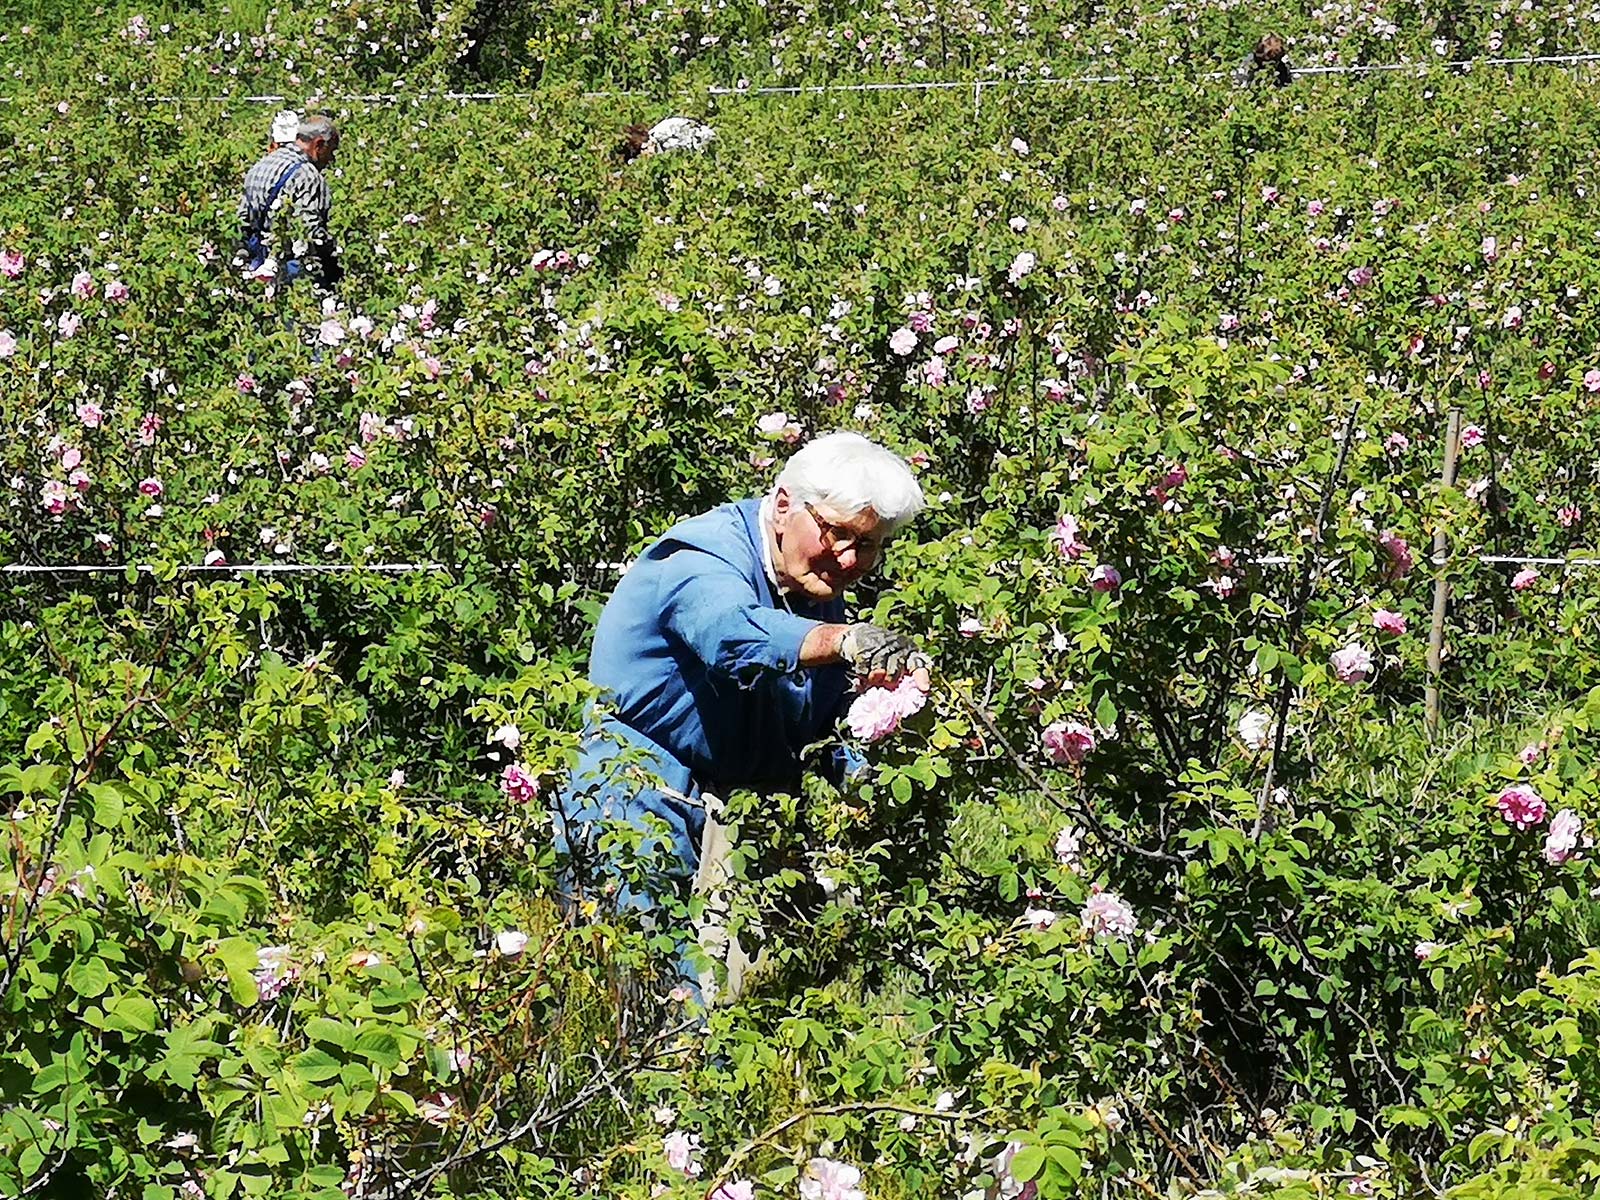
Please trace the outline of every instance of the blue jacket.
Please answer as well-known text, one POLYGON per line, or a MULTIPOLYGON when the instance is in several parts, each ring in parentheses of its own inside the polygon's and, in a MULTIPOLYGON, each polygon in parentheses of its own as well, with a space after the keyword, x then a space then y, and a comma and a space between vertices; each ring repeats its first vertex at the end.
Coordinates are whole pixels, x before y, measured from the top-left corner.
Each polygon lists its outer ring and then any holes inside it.
MULTIPOLYGON (((818 623, 842 623, 845 609, 839 600, 818 604, 803 598, 782 599, 763 568, 759 499, 724 505, 673 527, 628 570, 602 612, 595 634, 589 674, 617 715, 605 721, 606 730, 647 754, 666 785, 693 800, 702 787, 717 792, 734 786, 774 791, 798 784, 803 748, 831 734, 844 708, 850 676, 843 666, 798 669, 801 643, 818 623)), ((584 768, 617 753, 607 739, 590 736, 574 783, 584 787, 584 768)))

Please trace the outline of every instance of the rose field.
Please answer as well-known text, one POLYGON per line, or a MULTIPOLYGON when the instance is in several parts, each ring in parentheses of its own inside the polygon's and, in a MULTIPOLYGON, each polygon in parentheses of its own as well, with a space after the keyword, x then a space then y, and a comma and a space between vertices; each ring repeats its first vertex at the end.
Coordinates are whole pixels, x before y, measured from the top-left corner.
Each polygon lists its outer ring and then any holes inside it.
POLYGON ((0 1196, 775 1200, 1020 1200, 1211 1197, 1594 1197, 1600 1177, 1600 104, 1600 6, 1381 0, 1250 10, 1230 0, 1043 6, 1018 0, 786 0, 524 5, 505 0, 190 1, 163 6, 0 0, 0 1156, 0 1196), (547 807, 577 758, 593 623, 627 565, 675 521, 766 490, 795 448, 834 428, 859 430, 910 460, 929 502, 851 599, 856 612, 916 639, 936 665, 922 710, 862 709, 834 735, 872 765, 840 788, 809 775, 800 795, 732 794, 731 932, 765 956, 743 995, 700 1016, 665 967, 700 901, 643 919, 556 900, 563 872, 547 807), (342 130, 332 212, 346 274, 335 301, 246 279, 234 260, 240 182, 279 107, 331 114, 342 130), (677 114, 715 127, 709 149, 622 160, 623 128, 677 114), (1234 84, 1240 56, 1274 29, 1303 75, 1284 89, 1234 84))

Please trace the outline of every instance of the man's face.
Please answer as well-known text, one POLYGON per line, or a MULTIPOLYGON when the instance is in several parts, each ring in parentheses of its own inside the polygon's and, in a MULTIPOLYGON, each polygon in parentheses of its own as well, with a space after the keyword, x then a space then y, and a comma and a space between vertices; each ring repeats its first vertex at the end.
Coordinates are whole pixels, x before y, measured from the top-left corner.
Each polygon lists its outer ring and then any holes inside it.
POLYGON ((822 504, 799 502, 780 487, 774 501, 773 520, 778 546, 774 564, 780 578, 791 583, 814 601, 834 600, 861 578, 880 560, 885 532, 882 522, 871 509, 849 516, 822 504))
POLYGON ((325 169, 333 163, 338 147, 338 137, 318 137, 305 144, 304 148, 308 158, 319 169, 325 169))

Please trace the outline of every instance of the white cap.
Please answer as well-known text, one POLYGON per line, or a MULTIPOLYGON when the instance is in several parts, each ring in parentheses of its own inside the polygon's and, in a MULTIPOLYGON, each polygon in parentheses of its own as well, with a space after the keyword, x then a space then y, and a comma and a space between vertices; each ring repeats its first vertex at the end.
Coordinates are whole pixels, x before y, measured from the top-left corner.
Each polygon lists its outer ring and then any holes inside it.
POLYGON ((291 144, 296 142, 300 118, 298 113, 292 110, 286 110, 278 112, 273 119, 271 129, 271 140, 279 144, 291 144))

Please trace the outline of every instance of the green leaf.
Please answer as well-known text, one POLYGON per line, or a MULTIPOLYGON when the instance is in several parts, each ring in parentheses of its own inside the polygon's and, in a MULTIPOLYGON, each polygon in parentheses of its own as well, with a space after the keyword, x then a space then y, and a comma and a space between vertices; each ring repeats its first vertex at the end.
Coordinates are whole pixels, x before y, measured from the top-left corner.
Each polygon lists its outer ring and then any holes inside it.
POLYGON ((106 1028, 129 1033, 151 1032, 157 1028, 159 1017, 157 1006, 151 998, 140 995, 124 995, 114 1000, 107 1008, 106 1028))
POLYGON ((71 988, 80 995, 89 998, 98 997, 106 991, 112 982, 112 977, 104 961, 98 957, 91 956, 78 958, 66 972, 66 981, 71 988))
POLYGON ((1095 710, 1095 721, 1104 728, 1110 728, 1115 725, 1120 712, 1108 693, 1101 696, 1095 710))
POLYGON ((103 828, 112 828, 120 823, 126 810, 122 789, 115 784, 91 783, 86 787, 93 804, 93 822, 103 828))
POLYGON ((302 1078, 309 1082, 320 1083, 338 1076, 341 1068, 339 1061, 325 1051, 313 1048, 296 1056, 289 1062, 292 1069, 302 1078))
POLYGON ((1046 1152, 1038 1146, 1024 1146, 1015 1153, 1011 1160, 1009 1168, 1011 1175, 1019 1181, 1026 1182, 1036 1179, 1044 1167, 1046 1160, 1046 1152))
POLYGON ((348 1024, 325 1017, 313 1017, 305 1025, 306 1036, 313 1041, 323 1042, 347 1051, 352 1050, 357 1034, 356 1030, 348 1024))
POLYGON ((367 1030, 358 1034, 352 1046, 353 1052, 378 1066, 391 1069, 398 1065, 400 1059, 399 1044, 394 1035, 382 1030, 367 1030))

